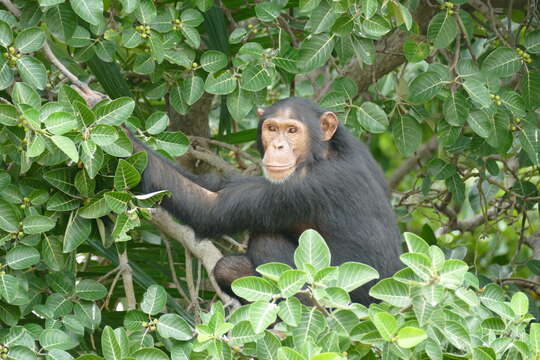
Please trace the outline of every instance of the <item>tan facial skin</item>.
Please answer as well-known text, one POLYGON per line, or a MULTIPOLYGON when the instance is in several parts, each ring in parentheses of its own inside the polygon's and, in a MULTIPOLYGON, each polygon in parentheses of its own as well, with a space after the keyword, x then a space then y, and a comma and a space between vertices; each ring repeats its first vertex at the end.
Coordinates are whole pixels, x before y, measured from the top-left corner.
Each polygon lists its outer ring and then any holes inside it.
MULTIPOLYGON (((262 142, 265 152, 263 159, 263 163, 264 173, 267 179, 273 182, 282 182, 293 173, 298 165, 305 159, 306 155, 310 149, 308 128, 304 123, 293 118, 290 111, 285 110, 265 119, 262 125, 261 132, 262 142)), ((338 126, 338 121, 336 115, 330 112, 326 112, 321 116, 320 121, 322 137, 321 141, 329 141, 333 136, 338 126)), ((258 113, 261 117, 264 113, 264 109, 259 109, 258 113)))

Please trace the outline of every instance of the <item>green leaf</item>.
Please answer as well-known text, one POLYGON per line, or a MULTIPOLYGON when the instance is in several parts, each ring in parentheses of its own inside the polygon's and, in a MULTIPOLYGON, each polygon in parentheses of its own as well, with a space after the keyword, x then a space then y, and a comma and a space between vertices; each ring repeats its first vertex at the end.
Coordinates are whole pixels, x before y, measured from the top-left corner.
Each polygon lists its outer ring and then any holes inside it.
POLYGON ((513 49, 504 47, 499 47, 490 53, 484 60, 482 64, 482 71, 491 74, 502 77, 510 76, 516 72, 520 69, 522 65, 522 61, 519 55, 513 49))
POLYGON ((22 53, 29 53, 37 51, 41 49, 45 43, 46 37, 45 33, 40 29, 36 27, 30 27, 32 28, 27 28, 19 32, 15 40, 14 46, 22 53))
POLYGON ((483 83, 477 80, 473 79, 466 79, 463 84, 464 88, 474 102, 478 103, 482 108, 489 107, 492 103, 489 92, 483 83))
POLYGON ((464 125, 469 113, 469 108, 467 100, 461 92, 457 91, 458 92, 451 92, 447 99, 444 101, 443 108, 443 114, 445 119, 450 125, 455 126, 462 126, 464 125))
POLYGON ((319 270, 330 265, 330 250, 320 234, 314 230, 309 229, 303 232, 299 239, 299 245, 294 253, 294 262, 298 269, 309 271, 309 265, 313 267, 317 270, 319 270))
MULTIPOLYGON (((119 139, 112 144, 105 146, 100 146, 104 151, 110 155, 117 157, 126 157, 130 156, 133 150, 133 145, 127 136, 122 130, 118 133, 119 139)), ((97 151, 95 155, 99 155, 99 151, 97 151)))
POLYGON ((301 46, 297 61, 303 72, 309 72, 324 65, 330 56, 334 47, 334 35, 331 36, 327 34, 319 34, 313 36, 309 39, 304 41, 301 46))
POLYGON ((522 316, 528 313, 529 307, 529 300, 527 296, 522 292, 516 292, 512 297, 510 305, 512 309, 517 316, 522 316))
POLYGON ((105 326, 105 327, 102 333, 101 340, 102 351, 104 356, 105 360, 122 360, 122 354, 121 347, 117 338, 113 330, 110 326, 105 326))
POLYGON ((490 120, 488 116, 485 112, 481 111, 475 111, 470 113, 467 119, 468 124, 475 133, 481 137, 486 138, 490 137, 490 120))
POLYGON ((530 71, 528 67, 526 67, 521 81, 521 88, 522 96, 524 104, 527 109, 532 109, 536 107, 540 106, 540 97, 536 95, 540 93, 540 72, 536 71, 530 71))
POLYGON ((187 9, 182 12, 180 19, 182 22, 184 24, 191 27, 198 27, 204 20, 204 19, 200 12, 194 9, 187 9))
POLYGON ((6 104, 0 104, 0 124, 8 126, 14 126, 18 124, 19 122, 19 117, 18 112, 15 106, 6 104))
POLYGON ((63 249, 63 253, 68 253, 76 249, 80 245, 85 242, 88 238, 91 232, 91 221, 90 221, 79 216, 72 216, 67 224, 64 236, 63 249))
POLYGON ((307 275, 304 271, 298 270, 288 270, 280 275, 278 282, 278 286, 281 292, 282 297, 287 298, 292 296, 302 289, 307 280, 307 275))
POLYGON ((457 203, 462 203, 465 197, 465 185, 459 176, 459 175, 456 174, 445 180, 445 183, 448 189, 452 195, 453 196, 453 200, 457 203))
POLYGON ((438 73, 432 71, 428 71, 421 74, 414 79, 411 83, 409 87, 409 97, 411 102, 420 103, 428 101, 437 95, 442 88, 445 82, 438 73))
POLYGON ((41 254, 43 258, 43 262, 48 266, 50 270, 55 271, 59 271, 63 269, 65 261, 62 251, 62 243, 57 236, 50 236, 44 235, 42 242, 42 249, 41 254))
POLYGON ((525 106, 521 95, 509 89, 505 88, 499 92, 500 100, 503 106, 507 108, 511 112, 514 117, 524 117, 527 115, 525 111, 525 106))
POLYGON ((153 73, 155 70, 156 64, 154 59, 151 55, 147 53, 142 53, 144 54, 139 54, 137 55, 133 64, 133 70, 134 72, 139 74, 146 75, 153 73))
POLYGON ((397 325, 397 321, 394 316, 387 312, 377 312, 372 318, 373 323, 377 329, 377 330, 384 340, 391 341, 398 328, 397 325))
POLYGON ((372 280, 379 278, 379 274, 376 270, 371 267, 367 265, 355 262, 345 262, 338 267, 337 279, 336 286, 342 288, 348 292, 350 292, 372 280))
POLYGON ((397 24, 399 26, 403 24, 405 24, 406 29, 409 30, 411 29, 413 19, 407 7, 397 2, 391 2, 390 5, 397 24))
POLYGON ((36 264, 40 261, 40 254, 38 250, 32 247, 23 245, 18 245, 7 252, 5 259, 6 263, 11 269, 18 270, 22 270, 27 269, 36 264))
POLYGON ((96 116, 97 122, 101 124, 113 125, 116 126, 120 125, 130 117, 135 107, 135 102, 131 98, 123 97, 107 103, 101 103, 94 109, 96 116))
POLYGON ((45 14, 45 21, 47 28, 53 36, 61 42, 66 43, 73 35, 77 26, 77 17, 69 5, 64 3, 49 8, 45 14))
POLYGON ((236 80, 234 74, 231 70, 228 69, 214 73, 208 74, 205 83, 205 90, 212 94, 221 95, 225 95, 230 93, 234 91, 236 87, 236 80))
POLYGON ((389 124, 388 118, 386 114, 377 104, 370 102, 364 102, 361 106, 356 108, 357 110, 357 119, 360 124, 363 128, 369 132, 374 133, 381 133, 385 131, 389 124))
POLYGON ((244 89, 248 91, 255 92, 259 91, 271 85, 272 81, 271 76, 267 69, 260 65, 254 65, 252 64, 247 67, 242 74, 242 77, 240 82, 240 86, 244 89))
POLYGON ((32 215, 25 218, 22 220, 23 225, 23 231, 27 234, 36 234, 46 232, 54 228, 55 224, 56 224, 55 219, 40 215, 32 215))
POLYGON ((264 2, 255 4, 255 11, 256 17, 260 20, 264 22, 272 22, 280 15, 281 7, 277 3, 273 2, 264 2))
POLYGON ((14 207, 5 201, 0 199, 0 229, 5 231, 14 233, 19 231, 18 224, 19 220, 18 219, 18 215, 15 210, 14 207))
POLYGON ((429 162, 428 167, 428 174, 436 180, 444 180, 456 174, 457 171, 455 166, 440 159, 436 158, 429 162))
POLYGON ((457 348, 463 350, 469 346, 470 342, 470 337, 466 329, 462 325, 457 322, 453 321, 446 321, 444 327, 443 332, 449 342, 457 348))
POLYGON ((30 144, 27 150, 27 156, 30 157, 36 157, 42 154, 45 149, 46 145, 43 136, 36 134, 30 144))
POLYGON ((367 36, 374 38, 379 38, 387 34, 391 29, 391 25, 388 20, 381 16, 377 14, 369 18, 365 18, 362 24, 362 29, 367 36))
POLYGON ((43 174, 44 179, 48 182, 53 186, 60 190, 68 195, 78 197, 78 192, 74 185, 75 169, 71 168, 61 168, 57 169, 53 169, 43 174))
POLYGON ((190 46, 195 49, 199 49, 201 39, 200 36, 199 32, 194 28, 186 26, 182 26, 180 29, 182 34, 185 38, 186 43, 190 46))
POLYGON ((271 262, 269 263, 263 264, 257 267, 255 270, 265 277, 276 282, 279 280, 280 275, 284 272, 288 270, 292 270, 292 268, 288 265, 280 263, 271 262))
POLYGON ((27 84, 22 82, 16 82, 12 89, 11 97, 15 104, 26 104, 34 108, 39 108, 41 104, 41 99, 39 95, 36 90, 31 87, 27 84))
POLYGON ((142 348, 133 353, 133 358, 136 360, 169 360, 169 357, 162 350, 155 348, 142 348))
POLYGON ((535 354, 539 354, 540 352, 540 323, 532 323, 530 326, 530 342, 532 350, 535 354))
POLYGON ((152 32, 150 36, 149 38, 148 36, 148 44, 149 44, 152 56, 158 64, 161 64, 165 58, 164 47, 161 35, 160 34, 156 32, 152 32))
POLYGON ((412 40, 408 40, 404 42, 403 47, 404 54, 408 62, 418 62, 423 60, 429 56, 430 49, 428 44, 424 42, 419 42, 412 40))
MULTIPOLYGON (((3 90, 7 88, 12 84, 14 80, 14 76, 9 64, 4 57, 0 57, 0 90, 3 90)), ((2 117, 1 113, 0 112, 0 117, 2 117)))
POLYGON ((0 294, 8 303, 12 303, 16 300, 19 295, 19 290, 20 286, 19 280, 15 277, 11 275, 3 273, 0 273, 0 294))
POLYGON ((169 118, 167 113, 160 111, 156 111, 150 115, 147 119, 145 123, 146 130, 149 134, 154 135, 158 134, 165 130, 169 123, 169 118))
POLYGON ((529 31, 525 32, 524 40, 524 44, 528 53, 531 53, 536 54, 540 53, 540 29, 537 29, 533 31, 529 31))
POLYGON ((12 43, 13 39, 13 33, 9 24, 8 24, 4 21, 0 20, 0 46, 7 48, 12 43))
POLYGON ((278 309, 277 305, 263 301, 256 301, 249 305, 248 317, 255 334, 260 334, 274 322, 276 321, 277 317, 278 309))
POLYGON ((88 204, 81 208, 79 212, 79 216, 86 219, 94 219, 99 218, 108 214, 110 210, 105 199, 100 197, 99 199, 95 199, 88 204))
POLYGON ((29 56, 23 56, 16 61, 19 73, 24 81, 29 84, 41 90, 45 89, 47 82, 47 76, 45 67, 40 61, 33 57, 29 56))
POLYGON ((451 15, 449 11, 445 11, 437 14, 433 17, 429 24, 427 32, 427 36, 428 40, 434 43, 434 47, 439 49, 446 48, 452 43, 456 36, 458 32, 458 27, 455 18, 451 15))
POLYGON ((406 115, 404 116, 400 116, 395 119, 392 124, 392 132, 396 146, 402 155, 409 156, 413 154, 420 145, 422 140, 422 128, 415 119, 410 116, 406 115))
POLYGON ((419 328, 406 326, 400 329, 397 335, 397 344, 401 347, 407 349, 414 347, 422 342, 427 339, 427 335, 425 331, 419 328))
POLYGON ((188 105, 192 105, 200 99, 204 93, 204 81, 199 77, 194 75, 189 77, 188 77, 183 80, 181 86, 182 97, 188 105))
POLYGON ((427 242, 425 240, 413 233, 406 232, 405 234, 404 232, 404 237, 407 245, 408 251, 412 253, 421 253, 427 255, 429 255, 429 246, 427 242))
POLYGON ((157 326, 157 330, 160 336, 164 338, 172 338, 176 340, 185 341, 190 340, 193 336, 193 332, 188 323, 182 318, 176 314, 165 314, 160 317, 157 326))
POLYGON ((78 124, 77 120, 73 114, 66 112, 54 112, 47 117, 44 121, 47 130, 53 134, 58 135, 62 135, 68 132, 77 128, 78 124))
POLYGON ((309 13, 310 12, 316 9, 319 5, 321 1, 322 0, 300 0, 299 3, 299 7, 301 12, 309 13))
POLYGON ((159 285, 151 285, 146 291, 143 296, 143 299, 140 305, 142 311, 147 314, 151 315, 155 315, 163 310, 167 301, 167 293, 163 287, 159 285))
POLYGON ((84 20, 89 23, 93 25, 98 26, 103 16, 103 1, 101 0, 85 1, 87 0, 70 0, 71 6, 75 13, 84 20))
POLYGON ((84 300, 92 301, 99 300, 103 298, 107 295, 107 288, 101 284, 94 280, 90 279, 84 279, 77 283, 75 290, 75 295, 84 300))
POLYGON ((46 329, 39 335, 39 341, 42 347, 46 350, 56 349, 63 350, 69 350, 73 348, 78 345, 76 341, 71 337, 63 331, 56 329, 46 329))
POLYGON ((156 8, 152 0, 140 0, 140 4, 135 10, 135 15, 139 22, 143 24, 150 24, 154 20, 157 15, 156 8))
POLYGON ((295 297, 290 297, 285 300, 280 302, 278 305, 278 314, 281 319, 287 324, 294 327, 298 326, 300 322, 302 314, 302 305, 299 300, 295 297))
POLYGON ((440 280, 440 284, 446 287, 446 288, 455 289, 460 286, 463 282, 465 274, 468 270, 468 267, 466 263, 460 260, 451 259, 445 261, 443 267, 439 272, 440 280))
POLYGON ((388 302, 388 303, 397 307, 405 307, 411 305, 411 299, 409 295, 409 289, 406 285, 391 278, 387 278, 380 281, 372 287, 369 292, 369 295, 375 298, 388 302))
POLYGON ((310 14, 310 18, 306 26, 307 29, 310 29, 312 34, 317 34, 329 31, 339 17, 339 13, 337 13, 333 7, 329 6, 327 2, 325 1, 310 14))
POLYGON ((158 148, 167 152, 172 156, 180 156, 184 154, 188 150, 189 142, 188 138, 184 134, 180 132, 164 132, 156 136, 156 144, 158 148))
POLYGON ((540 129, 534 123, 524 122, 519 129, 519 141, 523 149, 527 154, 532 163, 538 166, 540 165, 540 129))
POLYGON ((114 177, 114 185, 115 189, 120 190, 127 190, 132 188, 136 186, 141 181, 141 177, 138 171, 126 160, 120 159, 117 166, 114 177))
POLYGON ((243 88, 238 87, 233 93, 228 95, 226 101, 229 112, 233 118, 237 121, 243 120, 250 112, 254 106, 251 94, 242 89, 243 88))
POLYGON ((113 144, 119 138, 118 134, 116 130, 113 126, 101 124, 94 127, 91 131, 90 137, 95 144, 99 146, 107 146, 113 144))
POLYGON ((50 138, 54 144, 63 152, 74 162, 78 162, 79 158, 79 155, 76 147, 73 141, 69 138, 64 136, 58 135, 54 135, 50 138))
POLYGON ((271 300, 278 292, 278 290, 272 283, 265 279, 259 277, 253 276, 243 277, 232 282, 231 288, 234 293, 238 296, 243 298, 249 301, 259 301, 257 300, 267 301, 271 300))
POLYGON ((129 193, 121 192, 111 192, 104 193, 104 198, 109 208, 116 213, 120 214, 126 211, 130 200, 131 200, 131 196, 129 193))
POLYGON ((212 73, 220 70, 226 67, 228 63, 227 56, 223 53, 219 51, 215 50, 209 50, 205 51, 201 57, 201 65, 206 72, 212 73))

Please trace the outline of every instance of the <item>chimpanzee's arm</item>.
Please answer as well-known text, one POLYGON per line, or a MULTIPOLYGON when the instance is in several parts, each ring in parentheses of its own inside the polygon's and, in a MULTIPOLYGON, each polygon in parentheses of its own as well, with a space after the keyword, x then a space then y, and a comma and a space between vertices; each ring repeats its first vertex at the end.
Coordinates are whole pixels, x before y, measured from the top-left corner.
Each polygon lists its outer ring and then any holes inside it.
POLYGON ((155 187, 149 185, 160 180, 161 177, 167 177, 172 173, 177 172, 194 183, 210 191, 217 191, 221 189, 225 180, 214 174, 195 175, 172 162, 156 152, 134 136, 127 128, 123 128, 124 131, 133 143, 134 148, 134 152, 146 152, 149 158, 149 162, 144 175, 147 181, 143 181, 142 187, 144 192, 149 192, 166 189, 165 188, 155 189, 155 187), (160 160, 151 161, 150 157, 155 157, 160 160), (164 167, 161 163, 168 163, 169 166, 164 167))

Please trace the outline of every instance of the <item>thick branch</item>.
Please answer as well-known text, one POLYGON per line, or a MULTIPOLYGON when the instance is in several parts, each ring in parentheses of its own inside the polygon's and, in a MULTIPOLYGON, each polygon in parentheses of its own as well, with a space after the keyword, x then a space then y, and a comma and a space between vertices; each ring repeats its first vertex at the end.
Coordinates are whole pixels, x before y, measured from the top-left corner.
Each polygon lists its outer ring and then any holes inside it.
POLYGON ((237 304, 237 300, 232 298, 226 294, 220 289, 213 276, 213 270, 217 262, 221 259, 222 255, 220 251, 215 247, 211 241, 205 239, 201 240, 196 239, 194 232, 189 226, 182 225, 175 221, 171 215, 161 208, 151 210, 153 224, 163 233, 170 238, 178 242, 200 260, 208 274, 209 278, 214 289, 224 304, 237 304))

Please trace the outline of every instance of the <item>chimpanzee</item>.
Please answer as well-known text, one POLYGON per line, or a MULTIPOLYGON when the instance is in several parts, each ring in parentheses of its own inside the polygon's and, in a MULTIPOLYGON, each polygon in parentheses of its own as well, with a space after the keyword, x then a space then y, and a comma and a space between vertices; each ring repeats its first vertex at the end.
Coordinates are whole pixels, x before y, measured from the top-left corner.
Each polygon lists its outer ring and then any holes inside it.
MULTIPOLYGON (((191 174, 155 152, 148 151, 149 163, 143 175, 143 191, 149 192, 165 189, 172 191, 172 197, 161 203, 170 213, 193 228, 199 237, 214 237, 249 230, 250 238, 246 254, 225 256, 215 266, 214 275, 222 289, 232 294, 230 288, 232 281, 242 276, 255 275, 255 267, 268 262, 281 262, 294 266, 293 256, 300 234, 309 227, 317 230, 325 239, 331 252, 333 266, 348 261, 358 261, 374 267, 382 277, 388 277, 400 268, 400 236, 393 210, 389 202, 387 184, 380 168, 364 145, 339 123, 336 115, 303 98, 291 97, 280 101, 265 109, 259 109, 258 146, 263 158, 264 177, 230 177, 217 181, 191 174)), ((352 300, 365 304, 372 302, 366 286, 352 292, 352 300)), ((148 150, 137 140, 136 149, 148 150)))

